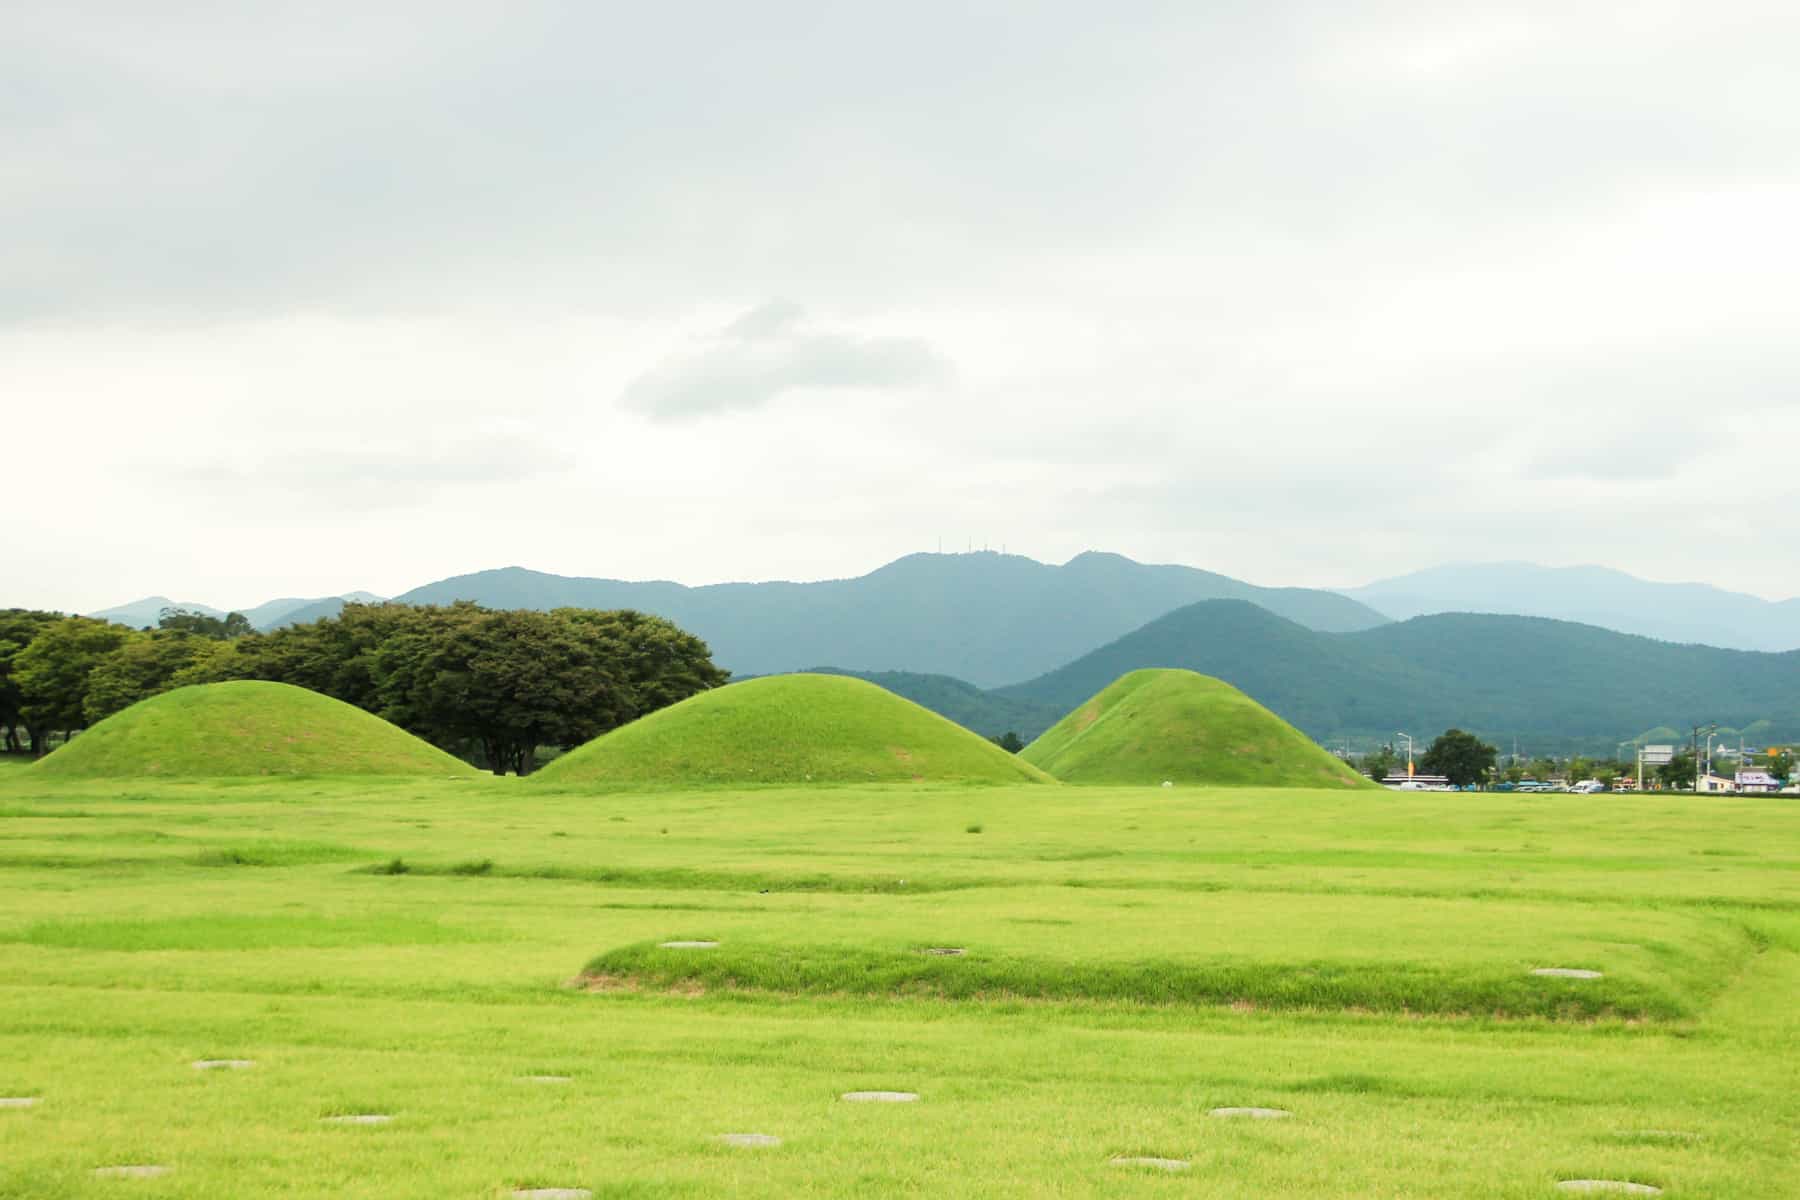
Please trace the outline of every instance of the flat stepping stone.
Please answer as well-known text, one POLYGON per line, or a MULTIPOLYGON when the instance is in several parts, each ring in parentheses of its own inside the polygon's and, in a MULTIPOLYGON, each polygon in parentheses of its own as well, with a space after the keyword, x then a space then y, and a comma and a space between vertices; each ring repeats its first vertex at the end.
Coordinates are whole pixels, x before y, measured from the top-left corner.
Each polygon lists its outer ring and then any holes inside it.
POLYGON ((966 949, 958 947, 931 947, 924 949, 921 953, 932 956, 962 956, 966 954, 966 949))
POLYGON ((591 1190, 582 1188, 534 1188, 530 1189, 515 1189, 509 1193, 514 1200, 590 1200, 593 1194, 591 1190))
POLYGON ((1627 1181, 1588 1179, 1561 1180, 1555 1185, 1559 1190, 1586 1193, 1612 1193, 1642 1195, 1658 1195, 1662 1192, 1661 1188, 1651 1185, 1627 1181))
POLYGON ((1172 1172, 1189 1170, 1192 1164, 1187 1160, 1149 1156, 1116 1156, 1109 1160, 1110 1165, 1128 1167, 1143 1167, 1172 1172))
POLYGON ((518 1077, 521 1082, 537 1084, 564 1084, 572 1081, 572 1077, 564 1075, 544 1074, 532 1074, 518 1077))
POLYGON ((759 1133, 725 1133, 717 1136, 717 1140, 724 1144, 737 1147, 774 1147, 781 1145, 781 1139, 775 1136, 759 1133))
POLYGON ((1586 980, 1602 978, 1603 972, 1589 969, 1554 967, 1532 969, 1531 974, 1535 976, 1586 980))
POLYGON ((342 1125, 357 1125, 361 1126, 386 1124, 392 1122, 394 1118, 389 1114, 369 1114, 349 1114, 328 1116, 321 1119, 323 1123, 342 1125))
POLYGON ((660 943, 660 948, 675 949, 710 949, 715 948, 720 944, 716 941, 706 940, 677 940, 660 943))
POLYGON ((1276 1119, 1288 1118, 1292 1115, 1290 1111, 1277 1108, 1257 1107, 1221 1107, 1210 1110, 1209 1116, 1220 1118, 1276 1119))
POLYGON ((19 1109, 37 1106, 40 1102, 40 1097, 0 1097, 0 1109, 14 1108, 19 1109))
POLYGON ((254 1060, 244 1059, 203 1059, 194 1061, 191 1065, 193 1069, 202 1071, 223 1069, 232 1070, 241 1070, 253 1068, 256 1064, 254 1060))
POLYGON ((919 1097, 917 1093, 898 1091, 872 1090, 874 1091, 853 1091, 842 1094, 841 1100, 851 1102, 878 1102, 901 1103, 918 1101, 919 1097))
POLYGON ((135 1179, 160 1177, 169 1174, 172 1168, 161 1165, 136 1164, 101 1167, 94 1170, 96 1176, 106 1178, 130 1178, 135 1179))

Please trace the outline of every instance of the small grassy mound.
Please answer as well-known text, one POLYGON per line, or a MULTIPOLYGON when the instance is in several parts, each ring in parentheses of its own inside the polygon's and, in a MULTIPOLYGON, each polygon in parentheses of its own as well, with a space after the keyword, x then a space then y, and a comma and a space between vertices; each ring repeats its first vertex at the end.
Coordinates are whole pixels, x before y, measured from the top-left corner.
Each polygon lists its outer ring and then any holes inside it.
POLYGON ((182 688, 143 700, 90 728, 37 763, 34 772, 67 778, 160 777, 199 778, 275 775, 420 775, 475 774, 472 767, 387 722, 344 702, 292 685, 262 681, 232 681, 182 688))
POLYGON ((1617 975, 1580 984, 1532 977, 1516 964, 1501 962, 1458 968, 1425 963, 1310 960, 1285 961, 1226 956, 1210 959, 1155 958, 1121 961, 979 952, 958 956, 933 956, 918 948, 780 944, 734 941, 703 951, 665 948, 657 942, 640 942, 600 954, 584 965, 580 977, 591 990, 753 991, 798 996, 926 997, 953 1000, 1018 1000, 1121 1002, 1143 1005, 1248 1005, 1260 1008, 1579 1020, 1613 1017, 1636 1020, 1679 1020, 1695 1016, 1706 999, 1673 983, 1617 975))
POLYGON ((1279 717, 1229 684, 1188 670, 1143 669, 1122 676, 1029 745, 1019 757, 1064 781, 1097 784, 1150 785, 1161 783, 1275 787, 1352 787, 1375 786, 1279 717))
POLYGON ((615 730, 551 762, 531 777, 547 784, 768 784, 879 782, 1025 783, 1050 781, 1043 773, 963 727, 864 680, 841 676, 798 674, 755 679, 705 692, 615 730))

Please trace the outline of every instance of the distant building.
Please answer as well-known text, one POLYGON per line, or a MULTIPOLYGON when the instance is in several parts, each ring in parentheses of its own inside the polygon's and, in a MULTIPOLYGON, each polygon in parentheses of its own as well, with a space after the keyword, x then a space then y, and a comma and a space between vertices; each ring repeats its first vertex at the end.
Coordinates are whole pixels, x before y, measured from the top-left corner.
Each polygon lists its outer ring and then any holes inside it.
POLYGON ((1715 794, 1729 794, 1736 790, 1735 780, 1716 775, 1708 772, 1700 778, 1697 789, 1700 793, 1715 794))
POLYGON ((1383 786, 1399 790, 1415 790, 1452 791, 1457 790, 1444 775, 1435 775, 1417 774, 1410 776, 1400 772, 1392 772, 1382 780, 1383 786))
POLYGON ((1781 782, 1764 770, 1740 770, 1735 777, 1737 790, 1748 793, 1774 793, 1781 789, 1781 782))

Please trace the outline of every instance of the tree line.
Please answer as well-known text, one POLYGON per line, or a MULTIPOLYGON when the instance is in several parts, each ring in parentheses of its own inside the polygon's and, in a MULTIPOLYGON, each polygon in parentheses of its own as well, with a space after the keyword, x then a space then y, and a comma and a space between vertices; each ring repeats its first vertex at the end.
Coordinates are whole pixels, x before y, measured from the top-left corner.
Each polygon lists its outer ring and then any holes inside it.
POLYGON ((528 773, 538 746, 573 746, 656 709, 727 681, 729 673, 713 665, 707 643, 664 619, 629 610, 491 610, 467 601, 445 606, 348 604, 337 617, 266 633, 251 632, 243 621, 166 610, 157 628, 137 630, 91 618, 20 609, 0 610, 0 733, 9 752, 45 753, 54 735, 68 736, 148 696, 192 684, 251 678, 296 684, 361 707, 463 758, 498 772, 528 773))
MULTIPOLYGON (((1635 761, 1576 756, 1560 762, 1547 757, 1497 767, 1498 749, 1459 729, 1450 729, 1433 741, 1415 763, 1422 773, 1443 775, 1454 785, 1515 783, 1528 779, 1547 781, 1560 775, 1572 780, 1595 779, 1610 789, 1622 778, 1635 778, 1635 761)), ((1692 789, 1700 765, 1691 749, 1684 748, 1675 752, 1670 762, 1645 768, 1645 784, 1656 784, 1667 790, 1692 789)), ((1405 758, 1390 743, 1363 758, 1363 771, 1378 782, 1405 767, 1405 758)), ((1796 763, 1791 751, 1772 752, 1762 764, 1777 780, 1792 778, 1796 763)))

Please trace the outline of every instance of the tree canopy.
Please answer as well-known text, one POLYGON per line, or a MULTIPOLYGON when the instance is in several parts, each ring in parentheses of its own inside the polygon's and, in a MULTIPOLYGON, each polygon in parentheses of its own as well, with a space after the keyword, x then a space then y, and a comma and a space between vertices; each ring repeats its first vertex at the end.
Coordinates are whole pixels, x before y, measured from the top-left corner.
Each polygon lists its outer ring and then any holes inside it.
POLYGON ((234 620, 168 609, 158 629, 138 631, 92 619, 10 609, 0 614, 0 722, 9 731, 23 723, 37 753, 47 733, 77 731, 151 695, 189 684, 248 678, 290 683, 354 704, 451 751, 500 772, 527 773, 538 745, 571 746, 728 679, 703 641, 665 620, 630 610, 491 610, 464 602, 442 607, 349 603, 339 616, 266 634, 243 631, 234 620))
POLYGON ((1496 764, 1497 750, 1472 734, 1453 728, 1436 737, 1419 761, 1423 772, 1445 776, 1450 783, 1459 787, 1483 781, 1496 764))
POLYGON ((253 627, 245 614, 233 611, 223 618, 176 607, 161 609, 158 625, 160 629, 184 632, 216 640, 227 640, 243 636, 253 631, 253 627))

